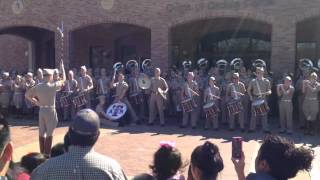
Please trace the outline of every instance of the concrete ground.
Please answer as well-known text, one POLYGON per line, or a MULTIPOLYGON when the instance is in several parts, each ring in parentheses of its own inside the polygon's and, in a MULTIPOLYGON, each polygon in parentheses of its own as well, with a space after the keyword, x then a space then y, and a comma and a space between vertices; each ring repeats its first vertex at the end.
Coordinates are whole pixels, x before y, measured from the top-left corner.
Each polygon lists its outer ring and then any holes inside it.
MULTIPOLYGON (((233 136, 242 136, 244 140, 243 148, 246 158, 246 173, 254 171, 254 161, 261 141, 266 134, 258 132, 250 134, 238 131, 230 132, 223 128, 218 132, 211 130, 205 131, 199 128, 194 130, 189 128, 185 129, 181 129, 172 123, 169 123, 169 125, 162 127, 156 125, 151 127, 143 125, 133 125, 120 128, 112 126, 103 126, 101 129, 101 135, 95 147, 96 151, 116 159, 121 165, 128 176, 133 176, 142 173, 150 172, 149 166, 152 162, 153 154, 159 146, 159 142, 163 140, 176 141, 178 149, 182 152, 183 158, 187 163, 190 159, 190 155, 194 147, 203 143, 206 141, 210 141, 218 145, 224 161, 225 167, 221 174, 219 179, 229 179, 227 180, 237 179, 231 160, 231 143, 230 141, 233 136)), ((30 152, 39 151, 38 144, 38 129, 36 120, 14 119, 9 119, 12 131, 12 140, 14 144, 14 161, 19 161, 22 156, 30 152)), ((310 148, 314 149, 316 156, 313 167, 310 173, 303 172, 296 179, 307 180, 312 178, 312 180, 320 179, 320 145, 319 135, 312 137, 306 137, 300 132, 296 132, 295 134, 287 137, 292 139, 299 145, 309 146, 310 148)), ((67 130, 68 123, 59 123, 59 127, 55 130, 54 139, 54 143, 62 142, 63 137, 67 130)), ((187 168, 184 173, 186 174, 187 168)))

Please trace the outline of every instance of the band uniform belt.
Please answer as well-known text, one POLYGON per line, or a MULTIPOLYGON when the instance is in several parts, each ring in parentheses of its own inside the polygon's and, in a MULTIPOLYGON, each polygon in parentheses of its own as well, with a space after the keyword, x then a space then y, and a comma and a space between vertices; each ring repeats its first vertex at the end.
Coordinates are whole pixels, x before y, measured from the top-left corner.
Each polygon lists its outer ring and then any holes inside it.
POLYGON ((311 100, 315 101, 319 99, 315 98, 306 98, 306 100, 311 100))
POLYGON ((55 106, 40 106, 40 108, 55 108, 55 106))
POLYGON ((292 100, 279 100, 282 102, 292 102, 292 100))

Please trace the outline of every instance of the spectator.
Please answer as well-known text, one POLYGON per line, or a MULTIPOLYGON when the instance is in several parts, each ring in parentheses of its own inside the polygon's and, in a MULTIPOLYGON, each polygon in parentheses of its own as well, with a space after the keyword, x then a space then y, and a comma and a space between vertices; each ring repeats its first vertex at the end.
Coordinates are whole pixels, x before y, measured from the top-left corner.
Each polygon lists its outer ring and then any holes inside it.
POLYGON ((100 134, 100 121, 98 115, 92 110, 88 109, 84 109, 79 111, 71 124, 67 133, 67 138, 66 138, 70 145, 68 149, 68 152, 60 156, 50 159, 36 169, 32 174, 32 180, 53 179, 66 179, 70 180, 75 179, 97 179, 120 180, 127 179, 121 167, 115 160, 95 152, 93 148, 100 134))
POLYGON ((266 137, 258 152, 256 159, 256 165, 255 167, 256 173, 250 173, 245 179, 244 171, 245 163, 244 159, 246 158, 242 154, 242 158, 239 160, 232 159, 238 176, 238 180, 261 180, 259 179, 268 180, 286 180, 295 177, 299 170, 310 170, 312 161, 314 157, 312 150, 307 149, 303 147, 295 147, 294 143, 285 138, 275 135, 271 135, 266 137))
POLYGON ((216 180, 218 175, 218 173, 222 171, 224 167, 223 161, 220 155, 218 147, 214 144, 210 142, 206 141, 204 144, 199 146, 194 149, 191 155, 191 164, 189 169, 188 180, 216 180))
POLYGON ((155 180, 155 179, 152 175, 144 173, 145 174, 141 174, 136 176, 131 179, 133 180, 155 180))
POLYGON ((30 179, 30 175, 36 167, 37 167, 44 162, 45 162, 46 159, 43 154, 38 153, 34 152, 35 153, 30 153, 22 157, 21 160, 20 167, 14 168, 14 178, 12 179, 19 180, 28 180, 30 179))
POLYGON ((162 141, 159 146, 161 146, 154 155, 153 165, 150 166, 154 175, 154 177, 158 180, 177 180, 175 179, 181 180, 185 180, 184 176, 179 174, 179 170, 180 170, 184 167, 182 160, 180 151, 176 148, 175 147, 175 143, 162 141))
POLYGON ((50 157, 52 158, 58 156, 59 156, 65 153, 66 151, 64 143, 60 143, 56 144, 56 145, 52 147, 51 151, 51 155, 50 157))
POLYGON ((2 115, 0 118, 0 159, 1 163, 0 170, 0 179, 7 179, 7 171, 8 173, 10 163, 12 159, 13 151, 13 147, 11 143, 11 135, 10 130, 8 124, 2 115))

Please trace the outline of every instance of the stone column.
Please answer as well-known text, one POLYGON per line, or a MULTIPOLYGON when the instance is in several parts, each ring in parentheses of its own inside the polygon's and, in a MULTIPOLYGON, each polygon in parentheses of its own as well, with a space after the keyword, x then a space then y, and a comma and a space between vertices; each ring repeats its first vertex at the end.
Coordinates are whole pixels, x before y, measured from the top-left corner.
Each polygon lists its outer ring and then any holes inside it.
MULTIPOLYGON (((169 28, 167 27, 160 26, 156 26, 151 28, 151 58, 153 62, 154 65, 159 67, 164 70, 168 70, 167 69, 169 66, 169 28)), ((161 25, 163 24, 158 24, 161 25)))
POLYGON ((55 33, 55 61, 56 67, 58 66, 61 59, 62 58, 63 58, 64 64, 67 70, 69 67, 70 62, 69 57, 69 32, 65 30, 63 40, 63 42, 60 34, 57 30, 55 33))
POLYGON ((295 67, 295 63, 296 41, 296 25, 292 20, 286 19, 281 19, 273 24, 272 28, 272 32, 271 47, 272 45, 271 54, 271 71, 273 71, 274 72, 276 77, 280 77, 284 72, 290 72, 294 73, 295 67))

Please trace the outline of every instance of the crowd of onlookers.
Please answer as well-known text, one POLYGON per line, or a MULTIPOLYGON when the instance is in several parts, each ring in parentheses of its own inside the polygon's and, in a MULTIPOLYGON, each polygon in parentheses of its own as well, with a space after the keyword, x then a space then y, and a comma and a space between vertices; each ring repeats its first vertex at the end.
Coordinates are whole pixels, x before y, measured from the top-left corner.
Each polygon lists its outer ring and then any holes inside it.
MULTIPOLYGON (((64 142, 56 145, 52 148, 51 156, 48 160, 41 153, 29 153, 22 157, 19 164, 13 164, 12 161, 13 148, 11 140, 11 134, 9 126, 5 119, 1 118, 0 141, 0 158, 1 164, 0 169, 1 175, 0 179, 5 179, 26 180, 31 178, 36 180, 53 179, 66 179, 70 180, 75 179, 127 179, 124 171, 117 161, 99 153, 95 152, 93 147, 99 138, 100 132, 100 120, 98 115, 93 111, 89 109, 80 110, 72 121, 64 138, 64 142)), ((132 178, 137 180, 152 179, 164 180, 171 179, 207 180, 224 179, 222 175, 219 175, 224 168, 224 162, 226 159, 223 160, 218 146, 208 141, 196 147, 191 154, 190 162, 184 161, 174 142, 162 141, 159 148, 154 154, 153 161, 150 166, 151 172, 138 175, 132 178), (187 178, 182 174, 188 174, 187 178)), ((246 175, 244 171, 245 165, 245 155, 243 152, 240 159, 232 158, 234 169, 238 176, 239 180, 247 179, 250 180, 283 180, 294 177, 301 170, 310 170, 314 155, 312 150, 304 147, 296 147, 294 143, 286 138, 275 135, 268 135, 264 140, 257 154, 255 162, 255 168, 256 172, 246 175)))

